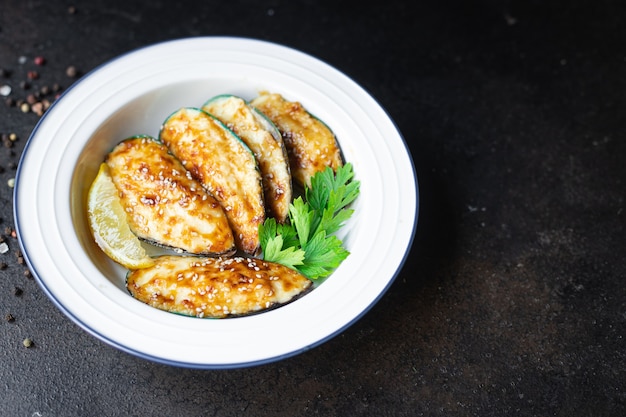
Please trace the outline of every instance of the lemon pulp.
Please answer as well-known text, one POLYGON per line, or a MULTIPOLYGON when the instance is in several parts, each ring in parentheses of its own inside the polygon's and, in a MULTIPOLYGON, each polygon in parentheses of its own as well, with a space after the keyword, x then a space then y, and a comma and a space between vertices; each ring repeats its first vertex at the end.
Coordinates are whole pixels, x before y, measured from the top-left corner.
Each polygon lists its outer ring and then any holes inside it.
POLYGON ((128 224, 125 211, 120 201, 118 191, 113 182, 107 164, 102 162, 98 173, 89 190, 88 197, 88 215, 90 227, 96 242, 106 255, 116 262, 129 269, 137 269, 144 268, 154 265, 154 260, 148 256, 139 239, 131 230, 128 224))

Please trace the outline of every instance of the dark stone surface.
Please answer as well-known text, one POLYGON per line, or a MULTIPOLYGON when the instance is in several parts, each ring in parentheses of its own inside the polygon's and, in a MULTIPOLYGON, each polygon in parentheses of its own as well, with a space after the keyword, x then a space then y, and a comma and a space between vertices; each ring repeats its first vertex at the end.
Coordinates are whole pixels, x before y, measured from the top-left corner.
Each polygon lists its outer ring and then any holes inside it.
POLYGON ((623 1, 386 1, 371 7, 361 2, 268 1, 238 2, 136 0, 76 2, 73 14, 67 2, 29 0, 0 5, 0 67, 11 72, 0 83, 10 82, 16 100, 44 85, 72 85, 65 68, 73 64, 81 75, 121 53, 162 40, 199 35, 233 35, 267 39, 311 53, 348 74, 374 95, 397 123, 412 153, 420 183, 421 210, 416 239, 405 267, 390 290, 368 314, 341 335, 301 355, 269 365, 226 371, 202 371, 174 368, 141 360, 108 346, 77 327, 48 300, 16 256, 17 243, 6 228, 12 228, 12 190, 6 185, 38 116, 0 103, 0 133, 17 133, 18 141, 0 149, 0 229, 11 250, 0 258, 7 266, 0 274, 0 416, 301 416, 310 415, 335 416, 622 416, 626 415, 626 267, 625 206, 626 154, 626 5, 623 1), (18 87, 30 69, 41 74, 29 91, 18 87), (43 67, 32 64, 39 54, 47 59, 43 67), (21 342, 30 337, 35 344, 27 349, 21 342))

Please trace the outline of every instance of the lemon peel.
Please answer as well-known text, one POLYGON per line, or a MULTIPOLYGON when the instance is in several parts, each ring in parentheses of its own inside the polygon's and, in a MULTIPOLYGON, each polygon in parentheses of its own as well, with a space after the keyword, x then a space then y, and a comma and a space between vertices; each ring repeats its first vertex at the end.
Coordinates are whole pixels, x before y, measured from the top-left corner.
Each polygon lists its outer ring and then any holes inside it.
POLYGON ((149 267, 154 264, 154 260, 148 256, 139 239, 131 230, 127 221, 126 213, 120 201, 118 191, 113 182, 106 163, 101 163, 98 174, 89 188, 87 208, 89 223, 92 233, 97 244, 111 259, 129 269, 139 269, 149 267))

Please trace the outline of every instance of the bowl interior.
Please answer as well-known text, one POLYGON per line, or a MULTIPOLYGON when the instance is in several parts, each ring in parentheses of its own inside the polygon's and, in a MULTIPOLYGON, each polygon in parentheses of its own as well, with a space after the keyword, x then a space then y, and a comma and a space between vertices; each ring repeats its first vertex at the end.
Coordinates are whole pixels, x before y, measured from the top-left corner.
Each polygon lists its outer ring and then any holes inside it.
MULTIPOLYGON (((157 138, 161 125, 169 115, 182 106, 200 107, 211 97, 221 94, 234 94, 249 101, 258 95, 260 91, 255 84, 241 78, 237 79, 213 77, 209 79, 180 82, 166 85, 144 92, 124 103, 119 103, 119 108, 115 109, 100 125, 96 126, 77 159, 71 182, 71 211, 74 229, 81 246, 87 255, 103 276, 127 295, 125 284, 126 269, 112 261, 103 253, 95 243, 90 230, 86 213, 87 196, 91 183, 97 174, 99 166, 109 151, 121 141, 132 136, 145 134, 157 138)), ((356 210, 353 216, 339 234, 349 251, 352 232, 358 224, 359 199, 351 207, 356 210)), ((146 243, 142 243, 148 253, 154 256, 173 252, 146 243)), ((342 150, 348 162, 352 162, 353 154, 350 149, 342 150)), ((287 97, 291 100, 299 101, 299 97, 287 97)), ((326 122, 332 128, 332 122, 326 122)))

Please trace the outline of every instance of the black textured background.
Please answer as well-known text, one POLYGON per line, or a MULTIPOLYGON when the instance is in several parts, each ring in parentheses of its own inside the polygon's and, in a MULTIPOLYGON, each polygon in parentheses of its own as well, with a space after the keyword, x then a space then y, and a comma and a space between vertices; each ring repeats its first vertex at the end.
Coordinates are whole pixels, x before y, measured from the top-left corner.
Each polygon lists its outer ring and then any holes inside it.
POLYGON ((4 140, 0 150, 0 231, 11 251, 0 256, 0 326, 0 416, 17 416, 622 416, 626 415, 626 267, 625 206, 626 153, 626 3, 617 0, 527 1, 470 0, 357 2, 323 1, 90 1, 81 2, 0 0, 0 85, 10 84, 14 101, 57 82, 64 90, 76 80, 65 73, 73 65, 82 75, 118 55, 155 42, 197 35, 233 35, 265 39, 300 49, 330 63, 362 84, 394 118, 412 153, 420 185, 420 217, 415 242, 403 271, 385 296, 364 318, 340 335, 317 348, 281 362, 240 370, 204 371, 174 368, 138 359, 100 342, 72 323, 45 296, 20 262, 17 241, 13 236, 12 191, 8 184, 30 133, 40 117, 0 102, 0 134, 16 133, 17 141, 4 140), (30 70, 40 73, 27 90, 20 85, 30 70), (43 67, 33 64, 38 55, 47 59, 43 67), (29 349, 22 345, 25 337, 35 342, 29 349))

